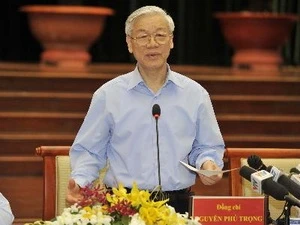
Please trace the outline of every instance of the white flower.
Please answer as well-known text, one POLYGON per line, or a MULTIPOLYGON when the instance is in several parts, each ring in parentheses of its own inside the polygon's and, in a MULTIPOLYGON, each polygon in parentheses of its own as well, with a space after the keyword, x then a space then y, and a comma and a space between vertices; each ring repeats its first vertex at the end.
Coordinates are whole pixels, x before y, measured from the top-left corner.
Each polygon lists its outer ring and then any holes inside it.
POLYGON ((143 221, 141 217, 140 217, 138 213, 134 214, 131 218, 131 220, 129 224, 130 225, 146 225, 145 221, 143 221))
POLYGON ((104 215, 103 213, 99 211, 97 214, 97 223, 94 224, 101 225, 99 224, 104 225, 110 225, 112 220, 112 217, 108 215, 104 215))
POLYGON ((200 224, 199 221, 199 217, 194 217, 196 218, 191 218, 188 220, 187 221, 187 225, 199 225, 200 224))
POLYGON ((33 223, 29 223, 24 225, 111 225, 111 223, 122 223, 119 218, 129 220, 129 225, 145 225, 150 223, 154 225, 161 222, 165 224, 200 225, 199 218, 190 219, 188 213, 183 214, 177 213, 175 209, 168 205, 163 205, 167 202, 165 201, 158 202, 161 204, 154 203, 149 197, 151 193, 145 193, 145 191, 139 191, 136 185, 132 192, 133 193, 127 193, 123 186, 120 184, 118 189, 113 189, 113 193, 100 193, 98 188, 93 189, 87 188, 88 194, 86 198, 92 199, 92 204, 87 205, 84 201, 64 209, 62 214, 56 217, 54 221, 37 221, 33 223), (149 208, 156 212, 153 218, 149 218, 149 208), (142 208, 144 203, 147 203, 147 207, 142 208), (161 211, 156 211, 158 205, 161 211), (140 205, 137 207, 136 203, 137 201, 140 205), (137 192, 142 195, 137 196, 137 192), (119 212, 115 210, 121 209, 119 212), (170 217, 166 217, 166 215, 170 215, 170 217), (129 205, 131 203, 135 204, 129 205))

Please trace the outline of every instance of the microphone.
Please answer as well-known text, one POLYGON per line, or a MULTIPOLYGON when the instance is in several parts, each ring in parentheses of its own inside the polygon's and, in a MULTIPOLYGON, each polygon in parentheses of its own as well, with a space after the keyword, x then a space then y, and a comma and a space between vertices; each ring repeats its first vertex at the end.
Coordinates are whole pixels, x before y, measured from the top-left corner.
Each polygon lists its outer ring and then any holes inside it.
POLYGON ((268 166, 267 169, 267 171, 271 173, 273 176, 273 180, 278 183, 282 185, 294 196, 298 199, 300 199, 300 187, 297 183, 292 180, 287 176, 280 170, 274 166, 268 166))
POLYGON ((299 164, 295 167, 290 169, 290 176, 289 174, 290 179, 296 183, 300 186, 300 164, 299 164))
MULTIPOLYGON (((249 166, 257 170, 266 170, 266 165, 264 165, 260 157, 256 155, 251 155, 247 158, 247 162, 249 166)), ((265 195, 266 201, 267 219, 267 224, 273 224, 273 220, 270 215, 269 204, 269 196, 267 195, 265 195)))
POLYGON ((299 164, 295 167, 290 169, 290 173, 295 174, 300 174, 300 164, 299 164))
POLYGON ((292 174, 290 177, 290 179, 296 183, 296 184, 300 186, 300 174, 292 174))
POLYGON ((290 171, 291 174, 300 174, 300 172, 297 168, 293 167, 295 168, 291 168, 290 171))
POLYGON ((271 196, 277 200, 285 200, 287 195, 289 194, 287 190, 281 185, 272 180, 272 175, 268 173, 268 172, 264 170, 260 171, 257 171, 250 167, 246 166, 242 166, 239 172, 241 176, 249 181, 253 184, 253 188, 258 192, 260 193, 264 192, 266 194, 271 196))
POLYGON ((300 207, 300 201, 294 197, 290 195, 286 195, 285 198, 286 202, 290 203, 292 205, 290 206, 295 206, 300 207))
POLYGON ((159 140, 159 135, 158 124, 158 120, 160 116, 161 112, 161 109, 159 105, 158 104, 154 104, 152 108, 152 114, 155 119, 156 123, 156 138, 157 152, 157 156, 158 172, 158 178, 159 190, 161 190, 161 180, 160 163, 160 157, 159 140))
POLYGON ((248 157, 247 160, 248 165, 253 168, 257 170, 265 170, 267 169, 266 165, 264 165, 260 157, 256 155, 252 155, 248 157))
POLYGON ((158 120, 158 118, 159 118, 161 113, 161 109, 159 105, 158 104, 154 104, 152 108, 152 114, 155 119, 158 120))
MULTIPOLYGON (((261 180, 261 186, 264 193, 271 196, 277 200, 284 200, 286 203, 284 210, 285 218, 285 224, 289 224, 290 208, 291 206, 295 206, 300 207, 300 201, 294 197, 289 195, 288 191, 280 184, 273 181, 271 177, 267 178, 266 177, 269 177, 263 174, 268 172, 264 170, 260 171, 257 171, 250 167, 244 166, 240 168, 240 175, 244 177, 246 179, 250 181, 252 177, 255 177, 255 173, 261 173, 263 176, 260 177, 261 179, 256 179, 259 183, 261 180), (264 177, 266 178, 264 179, 261 178, 264 177)), ((273 220, 270 218, 266 219, 269 220, 273 220)))

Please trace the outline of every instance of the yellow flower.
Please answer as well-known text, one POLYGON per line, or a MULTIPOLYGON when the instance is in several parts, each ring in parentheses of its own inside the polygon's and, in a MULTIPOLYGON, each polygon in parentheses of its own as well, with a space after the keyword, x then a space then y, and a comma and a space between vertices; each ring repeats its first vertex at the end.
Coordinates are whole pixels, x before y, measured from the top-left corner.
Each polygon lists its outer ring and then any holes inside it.
POLYGON ((113 188, 112 190, 115 195, 116 196, 126 198, 127 196, 127 191, 124 187, 123 184, 119 184, 118 187, 119 188, 113 188))
POLYGON ((135 184, 134 182, 133 187, 131 191, 129 195, 128 193, 128 199, 132 204, 132 206, 137 208, 141 205, 149 201, 150 199, 150 193, 147 191, 143 191, 145 190, 139 191, 139 189, 137 187, 136 182, 135 184))
POLYGON ((147 225, 151 225, 156 224, 154 223, 158 220, 157 219, 159 213, 157 209, 152 207, 144 207, 142 206, 139 211, 141 217, 145 222, 147 225))
POLYGON ((128 200, 128 196, 127 191, 122 184, 119 184, 118 188, 112 188, 113 194, 111 194, 107 193, 106 197, 108 202, 109 202, 113 205, 116 204, 121 201, 125 199, 126 200, 128 200))
POLYGON ((169 214, 170 216, 170 209, 164 204, 169 200, 165 200, 163 201, 156 201, 158 202, 151 201, 147 202, 140 207, 139 213, 142 219, 145 220, 146 224, 158 224, 156 223, 165 224, 169 224, 166 222, 168 219, 169 214))
POLYGON ((89 206, 87 206, 82 209, 85 210, 87 212, 92 212, 92 208, 89 206))
MULTIPOLYGON (((24 225, 49 225, 60 224, 58 225, 66 224, 66 220, 72 219, 72 224, 81 224, 80 220, 84 219, 89 224, 93 225, 100 224, 104 224, 119 223, 124 219, 124 215, 128 218, 131 218, 129 223, 136 224, 159 225, 177 225, 196 224, 200 225, 197 220, 199 219, 192 220, 187 218, 187 214, 184 215, 176 213, 175 208, 166 205, 168 199, 161 201, 155 201, 150 198, 151 193, 149 191, 139 190, 136 183, 134 183, 131 192, 127 194, 127 191, 122 184, 119 184, 118 188, 113 188, 112 193, 106 193, 105 197, 108 202, 104 201, 93 202, 90 206, 83 207, 83 205, 76 204, 70 207, 65 209, 61 215, 56 217, 56 221, 53 222, 49 221, 38 221, 24 225), (121 214, 125 211, 127 214, 121 214)), ((97 188, 96 191, 100 191, 97 188)), ((100 196, 104 198, 104 195, 100 196)))
POLYGON ((108 211, 108 206, 106 205, 101 206, 101 209, 98 210, 102 212, 104 213, 107 213, 108 211))
POLYGON ((83 216, 83 218, 91 219, 90 218, 92 217, 93 213, 93 211, 91 207, 88 206, 83 208, 84 212, 82 216, 83 216))

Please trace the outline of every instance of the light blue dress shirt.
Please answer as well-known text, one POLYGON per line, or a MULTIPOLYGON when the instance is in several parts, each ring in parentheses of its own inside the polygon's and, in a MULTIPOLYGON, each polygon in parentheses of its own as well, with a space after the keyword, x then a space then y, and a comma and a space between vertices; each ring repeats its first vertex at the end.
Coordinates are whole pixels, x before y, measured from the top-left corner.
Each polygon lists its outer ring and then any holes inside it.
POLYGON ((0 225, 11 225, 13 223, 14 217, 13 213, 12 213, 10 205, 7 199, 0 193, 0 225))
POLYGON ((196 175, 181 164, 181 160, 199 168, 205 160, 214 160, 222 169, 223 163, 224 143, 215 115, 208 92, 198 83, 187 77, 173 71, 168 66, 168 74, 165 85, 155 94, 146 86, 137 68, 132 72, 116 77, 100 87, 94 94, 88 112, 71 148, 70 155, 72 172, 71 177, 82 187, 90 183, 99 176, 99 170, 108 164, 108 170, 104 179, 105 184, 110 187, 117 186, 120 182, 126 187, 131 187, 135 181, 140 189, 154 190, 158 185, 158 169, 156 121, 152 114, 152 108, 154 104, 159 104, 162 113, 158 120, 160 167, 161 184, 164 191, 183 189, 194 185, 196 175))

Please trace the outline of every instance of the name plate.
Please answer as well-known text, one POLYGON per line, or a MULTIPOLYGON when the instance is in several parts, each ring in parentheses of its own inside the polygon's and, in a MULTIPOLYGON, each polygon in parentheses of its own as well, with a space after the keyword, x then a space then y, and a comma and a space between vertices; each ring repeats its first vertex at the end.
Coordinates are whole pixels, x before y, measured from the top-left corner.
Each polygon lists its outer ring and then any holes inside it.
POLYGON ((191 196, 190 215, 193 217, 199 217, 199 222, 203 225, 243 225, 247 224, 256 225, 264 225, 266 217, 266 202, 264 196, 253 197, 237 196, 191 196))

